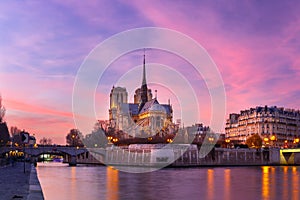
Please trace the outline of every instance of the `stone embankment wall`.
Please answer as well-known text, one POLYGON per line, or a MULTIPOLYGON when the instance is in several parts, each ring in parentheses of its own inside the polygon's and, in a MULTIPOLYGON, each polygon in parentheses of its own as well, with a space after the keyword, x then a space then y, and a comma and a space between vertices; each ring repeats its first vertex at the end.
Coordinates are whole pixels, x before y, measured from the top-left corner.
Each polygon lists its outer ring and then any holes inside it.
POLYGON ((149 151, 143 150, 129 151, 120 149, 108 150, 106 158, 106 162, 113 165, 133 165, 142 166, 163 165, 167 163, 174 167, 204 166, 215 166, 238 165, 276 165, 280 164, 280 156, 279 149, 262 150, 250 149, 235 149, 215 148, 210 151, 207 155, 203 156, 199 155, 199 150, 191 148, 187 150, 173 149, 168 149, 162 150, 158 153, 153 153, 153 150, 149 151))
POLYGON ((88 157, 81 155, 77 157, 77 163, 98 164, 120 165, 137 166, 151 166, 160 165, 165 166, 169 165, 175 167, 209 166, 231 166, 254 165, 300 165, 300 150, 294 149, 287 150, 275 148, 265 149, 238 149, 218 148, 214 148, 207 154, 201 155, 202 151, 197 148, 190 147, 186 149, 173 148, 159 149, 127 149, 115 148, 107 149, 104 163, 100 154, 98 159, 96 155, 92 154, 88 157))
POLYGON ((278 149, 261 150, 251 149, 230 149, 216 148, 211 151, 204 157, 199 156, 199 151, 187 151, 178 159, 171 166, 211 166, 209 165, 216 166, 227 166, 231 165, 235 166, 244 165, 276 165, 280 164, 280 158, 278 149))
POLYGON ((29 180, 29 193, 27 197, 27 200, 43 200, 44 198, 41 186, 37 176, 36 168, 32 165, 31 168, 29 180))

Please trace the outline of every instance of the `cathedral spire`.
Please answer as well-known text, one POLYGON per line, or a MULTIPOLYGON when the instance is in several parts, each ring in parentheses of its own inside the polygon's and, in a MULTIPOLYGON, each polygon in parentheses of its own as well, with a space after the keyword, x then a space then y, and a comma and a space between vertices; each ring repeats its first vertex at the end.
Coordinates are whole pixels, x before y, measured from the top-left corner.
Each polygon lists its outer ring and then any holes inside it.
POLYGON ((148 100, 148 91, 146 79, 146 74, 145 59, 145 50, 144 48, 144 53, 143 68, 143 76, 141 90, 141 100, 139 108, 140 111, 144 105, 148 100))
POLYGON ((145 48, 144 50, 144 54, 143 67, 143 74, 142 85, 146 85, 146 75, 145 62, 145 48))

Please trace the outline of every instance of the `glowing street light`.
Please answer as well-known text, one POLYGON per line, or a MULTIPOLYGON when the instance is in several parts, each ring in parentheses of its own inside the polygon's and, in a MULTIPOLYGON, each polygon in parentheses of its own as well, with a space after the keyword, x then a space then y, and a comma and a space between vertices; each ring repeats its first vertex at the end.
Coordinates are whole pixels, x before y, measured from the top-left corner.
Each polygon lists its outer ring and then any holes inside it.
POLYGON ((274 135, 273 134, 270 138, 271 141, 275 141, 276 140, 276 136, 274 135))
POLYGON ((167 139, 168 144, 169 143, 172 143, 173 141, 173 140, 169 138, 170 139, 167 139))
POLYGON ((110 142, 113 138, 112 136, 108 136, 107 138, 110 142))
POLYGON ((75 146, 75 136, 76 138, 75 134, 73 134, 71 135, 72 139, 72 146, 75 146))
POLYGON ((112 141, 115 143, 116 142, 118 142, 118 138, 114 138, 112 141))
POLYGON ((211 141, 211 144, 214 140, 214 138, 213 137, 209 137, 208 139, 210 143, 211 141))
POLYGON ((228 138, 226 139, 225 140, 227 148, 229 147, 230 139, 228 138))
POLYGON ((271 143, 272 144, 270 145, 275 146, 274 143, 277 139, 275 135, 273 135, 270 137, 271 143))

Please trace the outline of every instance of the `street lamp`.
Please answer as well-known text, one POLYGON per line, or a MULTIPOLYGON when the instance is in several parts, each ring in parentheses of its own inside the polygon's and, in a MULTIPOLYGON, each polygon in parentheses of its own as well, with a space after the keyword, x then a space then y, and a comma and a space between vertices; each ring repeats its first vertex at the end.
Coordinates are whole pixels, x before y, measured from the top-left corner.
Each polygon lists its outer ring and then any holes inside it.
POLYGON ((107 138, 109 146, 110 145, 112 144, 111 140, 114 138, 112 136, 108 136, 107 138))
POLYGON ((264 137, 264 142, 265 146, 269 145, 269 138, 268 137, 264 137))
POLYGON ((118 142, 118 138, 114 138, 113 141, 114 142, 118 142))
POLYGON ((107 139, 110 141, 113 137, 112 136, 108 136, 107 139))
POLYGON ((270 139, 271 141, 275 141, 276 140, 276 136, 274 135, 272 135, 270 139))
POLYGON ((297 147, 300 141, 300 139, 299 138, 295 138, 293 142, 295 145, 295 147, 297 147))
POLYGON ((172 143, 173 141, 173 140, 169 138, 170 139, 167 139, 168 144, 169 143, 172 143))
POLYGON ((228 149, 229 147, 230 139, 228 138, 226 139, 225 140, 225 141, 227 145, 226 145, 228 149))
POLYGON ((270 138, 272 146, 276 146, 274 145, 274 141, 276 141, 276 139, 277 139, 275 135, 272 135, 270 138))
POLYGON ((211 144, 214 140, 214 138, 213 137, 209 137, 208 139, 210 143, 211 141, 211 144))
POLYGON ((73 133, 71 137, 72 137, 72 146, 75 146, 75 135, 73 133))

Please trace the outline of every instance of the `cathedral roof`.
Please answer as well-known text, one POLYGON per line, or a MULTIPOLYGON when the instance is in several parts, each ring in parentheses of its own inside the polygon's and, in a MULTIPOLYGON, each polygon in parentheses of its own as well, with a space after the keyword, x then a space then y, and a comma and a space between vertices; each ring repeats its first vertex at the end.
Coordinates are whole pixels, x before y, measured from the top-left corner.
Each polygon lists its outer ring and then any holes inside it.
POLYGON ((151 100, 146 102, 143 107, 140 111, 140 113, 142 113, 146 112, 155 104, 159 104, 157 100, 155 98, 151 100))
POLYGON ((168 114, 172 113, 172 109, 171 105, 165 104, 160 104, 162 107, 163 105, 163 107, 167 114, 168 114))
POLYGON ((159 104, 159 103, 156 98, 155 98, 151 100, 147 102, 146 102, 142 109, 141 108, 140 113, 143 113, 149 111, 158 111, 167 112, 165 113, 170 114, 172 112, 171 107, 170 105, 164 104, 159 104))
POLYGON ((129 111, 132 113, 130 114, 137 115, 139 110, 139 105, 137 104, 130 103, 129 106, 129 111))
POLYGON ((128 103, 121 103, 119 107, 119 111, 124 114, 128 113, 129 115, 129 113, 133 115, 135 115, 139 114, 138 111, 139 106, 138 104, 128 103))
POLYGON ((155 104, 153 105, 148 109, 151 111, 157 111, 166 112, 165 108, 161 105, 159 104, 155 104))
POLYGON ((149 101, 145 103, 145 104, 139 113, 139 104, 129 103, 122 103, 119 108, 120 110, 123 114, 128 113, 129 113, 132 115, 136 115, 149 111, 159 111, 164 112, 169 115, 170 114, 172 113, 172 109, 170 105, 166 104, 159 104, 159 102, 155 99, 153 99, 149 101))

